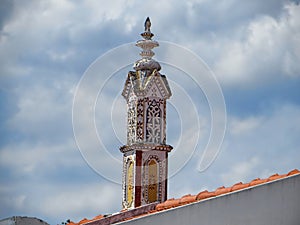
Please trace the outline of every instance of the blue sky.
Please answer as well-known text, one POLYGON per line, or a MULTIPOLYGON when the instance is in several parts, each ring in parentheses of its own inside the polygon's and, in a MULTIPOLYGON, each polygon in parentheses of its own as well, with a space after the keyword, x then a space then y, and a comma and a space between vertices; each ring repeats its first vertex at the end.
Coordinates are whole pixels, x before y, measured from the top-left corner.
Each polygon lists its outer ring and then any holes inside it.
MULTIPOLYGON (((199 144, 191 158, 169 181, 169 197, 177 197, 189 193, 197 193, 206 188, 213 189, 223 185, 231 185, 240 181, 246 182, 258 177, 266 177, 274 173, 286 173, 295 168, 300 168, 300 97, 300 7, 298 1, 260 0, 248 1, 226 0, 217 2, 204 0, 151 2, 114 0, 110 1, 21 1, 2 0, 0 7, 0 169, 0 218, 18 215, 36 216, 54 224, 70 219, 75 220, 100 214, 118 212, 121 208, 121 186, 102 177, 84 160, 75 142, 72 123, 72 105, 76 87, 87 68, 100 56, 119 45, 137 41, 142 30, 145 17, 150 16, 155 40, 173 42, 193 51, 209 66, 214 73, 223 91, 227 113, 227 130, 219 155, 209 168, 200 173, 197 169, 211 126, 209 108, 203 92, 193 89, 193 82, 181 72, 162 64, 162 71, 169 77, 175 105, 169 104, 167 142, 176 148, 169 158, 171 169, 178 166, 172 156, 183 157, 190 147, 188 136, 195 131, 194 117, 176 111, 176 104, 180 104, 181 96, 174 93, 177 84, 184 79, 180 86, 191 99, 197 111, 201 127, 199 144), (186 142, 184 149, 176 149, 181 127, 178 121, 179 116, 190 128, 181 135, 186 142)), ((106 87, 105 92, 96 107, 98 128, 105 146, 118 161, 122 156, 118 149, 125 139, 125 103, 120 96, 129 66, 118 72, 106 87), (110 109, 114 123, 106 119, 109 113, 103 109, 110 109), (116 128, 116 137, 111 128, 106 132, 107 127, 116 128)), ((105 165, 105 158, 99 158, 99 167, 108 168, 109 176, 121 178, 121 165, 105 165)), ((159 53, 155 57, 159 62, 159 53)))

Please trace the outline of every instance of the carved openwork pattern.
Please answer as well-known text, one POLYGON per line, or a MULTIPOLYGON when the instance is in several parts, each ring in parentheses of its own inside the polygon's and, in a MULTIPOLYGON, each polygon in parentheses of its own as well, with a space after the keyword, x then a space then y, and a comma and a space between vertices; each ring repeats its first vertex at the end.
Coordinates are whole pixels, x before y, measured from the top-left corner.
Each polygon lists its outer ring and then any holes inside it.
POLYGON ((139 99, 137 105, 137 140, 135 141, 139 142, 143 142, 144 138, 144 122, 143 124, 144 118, 144 103, 143 99, 139 99))
POLYGON ((146 141, 152 143, 161 143, 161 139, 162 119, 162 113, 160 107, 160 102, 157 100, 154 99, 149 102, 149 105, 147 109, 146 118, 147 123, 146 128, 146 141))
POLYGON ((163 139, 162 144, 165 144, 166 142, 166 131, 165 133, 166 129, 166 101, 164 101, 163 104, 163 110, 164 108, 163 113, 163 139))
POLYGON ((136 130, 136 112, 135 103, 134 101, 130 101, 128 105, 128 126, 127 137, 127 141, 129 145, 133 144, 135 142, 136 130))

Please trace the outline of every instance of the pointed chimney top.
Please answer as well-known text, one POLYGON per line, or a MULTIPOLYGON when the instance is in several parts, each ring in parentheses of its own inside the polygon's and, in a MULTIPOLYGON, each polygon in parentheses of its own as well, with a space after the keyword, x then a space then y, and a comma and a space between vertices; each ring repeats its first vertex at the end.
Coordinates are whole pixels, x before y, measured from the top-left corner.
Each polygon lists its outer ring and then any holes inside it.
POLYGON ((136 61, 133 67, 136 70, 148 70, 153 71, 155 68, 158 72, 161 68, 161 67, 159 63, 153 59, 151 58, 156 54, 151 50, 154 48, 159 46, 159 42, 152 40, 153 35, 155 34, 151 33, 150 26, 151 28, 151 22, 149 17, 147 17, 144 24, 145 30, 141 35, 144 39, 142 40, 137 41, 136 46, 137 46, 143 49, 142 50, 140 54, 141 57, 142 55, 142 59, 136 61))
POLYGON ((151 28, 151 22, 149 17, 147 17, 144 24, 144 28, 145 28, 143 33, 141 33, 141 36, 146 40, 151 40, 151 39, 154 35, 155 34, 151 33, 150 26, 151 28))
POLYGON ((148 16, 147 18, 144 25, 145 27, 145 32, 152 32, 150 31, 151 23, 150 19, 148 16))

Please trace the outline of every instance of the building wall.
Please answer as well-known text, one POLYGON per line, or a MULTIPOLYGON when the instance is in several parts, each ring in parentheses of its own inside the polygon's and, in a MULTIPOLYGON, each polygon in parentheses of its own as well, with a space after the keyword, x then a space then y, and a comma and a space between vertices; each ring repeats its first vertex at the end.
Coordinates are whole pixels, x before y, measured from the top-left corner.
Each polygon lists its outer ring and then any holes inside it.
POLYGON ((9 218, 1 220, 0 221, 0 225, 50 225, 42 220, 36 218, 30 217, 26 217, 17 216, 9 218))
POLYGON ((145 225, 150 224, 166 225, 170 224, 175 225, 180 225, 184 224, 197 225, 300 225, 300 175, 295 175, 290 177, 268 183, 258 186, 235 192, 203 201, 175 208, 140 218, 120 223, 118 224, 130 225, 141 224, 145 225))

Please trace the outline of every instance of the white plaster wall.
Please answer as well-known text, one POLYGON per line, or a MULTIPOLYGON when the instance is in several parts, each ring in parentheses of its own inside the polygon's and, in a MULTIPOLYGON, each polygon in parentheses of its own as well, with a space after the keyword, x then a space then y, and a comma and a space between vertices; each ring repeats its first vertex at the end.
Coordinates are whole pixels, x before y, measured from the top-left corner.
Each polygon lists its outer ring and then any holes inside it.
POLYGON ((188 205, 164 211, 144 217, 120 223, 118 224, 130 225, 139 224, 176 225, 235 225, 300 225, 300 175, 295 175, 290 177, 275 181, 255 187, 206 200, 207 201, 198 202, 188 205))
POLYGON ((0 225, 15 225, 15 221, 14 218, 7 218, 9 219, 5 219, 0 221, 0 225))
POLYGON ((17 216, 15 217, 4 219, 0 221, 0 225, 49 225, 49 224, 37 218, 29 217, 23 217, 17 216))

